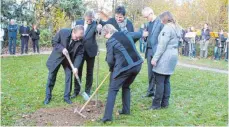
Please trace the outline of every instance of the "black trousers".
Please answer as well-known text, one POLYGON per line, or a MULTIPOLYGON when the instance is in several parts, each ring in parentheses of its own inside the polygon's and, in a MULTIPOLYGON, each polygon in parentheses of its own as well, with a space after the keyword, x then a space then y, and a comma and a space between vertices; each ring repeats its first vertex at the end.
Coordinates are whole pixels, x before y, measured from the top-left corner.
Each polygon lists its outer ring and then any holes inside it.
POLYGON ((25 37, 21 37, 21 54, 25 53, 23 52, 28 53, 28 43, 29 37, 27 36, 25 37))
MULTIPOLYGON (((86 50, 84 53, 84 57, 80 66, 78 69, 78 75, 81 81, 83 80, 81 80, 82 78, 82 74, 84 62, 86 61, 87 66, 86 71, 86 82, 85 91, 89 96, 90 94, 90 93, 93 81, 93 71, 94 67, 95 57, 89 57, 87 53, 86 54, 86 50)), ((74 93, 76 95, 78 95, 80 91, 80 86, 77 81, 78 80, 74 79, 74 86, 75 84, 74 93)))
POLYGON ((108 95, 106 105, 105 111, 103 119, 104 121, 111 120, 112 120, 112 115, 115 102, 117 93, 121 87, 122 89, 122 112, 128 114, 130 113, 130 97, 131 99, 130 90, 130 86, 133 82, 137 75, 140 71, 141 69, 141 65, 137 65, 139 66, 134 67, 129 70, 122 73, 117 77, 114 80, 112 77, 112 72, 111 74, 110 83, 108 91, 108 95))
POLYGON ((39 52, 39 40, 37 39, 32 39, 33 45, 33 51, 35 54, 36 50, 37 49, 38 54, 39 52))
POLYGON ((63 64, 58 65, 58 67, 53 71, 49 71, 48 78, 46 86, 46 98, 52 98, 52 91, 54 87, 56 81, 56 77, 59 69, 61 65, 62 65, 65 72, 65 84, 64 99, 70 99, 70 94, 72 87, 72 72, 70 66, 67 62, 68 62, 67 59, 63 59, 65 60, 61 63, 63 64))
POLYGON ((148 48, 147 51, 147 59, 148 73, 148 82, 149 84, 147 92, 150 94, 154 93, 155 82, 153 81, 155 81, 155 77, 153 72, 152 71, 153 67, 151 63, 152 57, 153 57, 151 53, 152 51, 152 49, 148 48))
POLYGON ((154 95, 152 106, 157 108, 164 107, 168 106, 169 105, 170 91, 171 91, 170 88, 170 75, 164 75, 156 73, 154 73, 155 75, 155 82, 156 86, 155 97, 154 95))

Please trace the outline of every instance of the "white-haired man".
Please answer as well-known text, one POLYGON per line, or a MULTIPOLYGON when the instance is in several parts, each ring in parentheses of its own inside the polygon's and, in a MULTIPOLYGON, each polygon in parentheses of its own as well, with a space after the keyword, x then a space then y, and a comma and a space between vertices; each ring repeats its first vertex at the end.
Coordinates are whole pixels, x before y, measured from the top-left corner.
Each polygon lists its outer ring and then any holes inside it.
MULTIPOLYGON (((96 33, 102 30, 102 25, 97 25, 96 21, 92 20, 94 19, 94 12, 91 10, 87 10, 84 15, 84 19, 76 21, 76 25, 83 25, 84 27, 84 38, 83 36, 84 53, 82 63, 80 64, 79 71, 79 77, 81 80, 82 76, 82 72, 84 63, 86 60, 87 65, 86 74, 86 80, 85 91, 89 96, 90 94, 93 81, 93 72, 95 60, 95 56, 97 55, 98 49, 98 48, 96 40, 96 33)), ((70 97, 74 98, 79 94, 80 90, 80 86, 76 80, 75 78, 74 83, 74 92, 72 96, 70 97)))
POLYGON ((9 42, 8 46, 9 48, 9 52, 12 56, 13 55, 16 53, 16 45, 17 33, 18 27, 16 23, 15 25, 15 21, 16 20, 12 19, 11 18, 10 23, 8 27, 8 36, 9 40, 8 38, 9 42))
POLYGON ((102 33, 107 40, 106 45, 107 51, 106 56, 106 60, 109 66, 109 69, 111 73, 107 102, 103 119, 102 120, 104 123, 112 120, 112 115, 115 101, 117 93, 121 87, 122 89, 122 103, 123 105, 122 110, 119 111, 119 114, 126 114, 126 115, 130 114, 130 86, 133 82, 139 72, 140 72, 143 61, 135 46, 134 41, 140 39, 143 35, 144 37, 148 36, 148 32, 142 31, 144 32, 138 32, 118 31, 112 24, 108 24, 103 27, 102 32, 102 33))
POLYGON ((146 39, 147 44, 146 48, 145 57, 147 59, 148 69, 148 81, 149 85, 148 87, 147 94, 144 96, 146 97, 150 97, 154 95, 154 89, 155 85, 154 81, 155 77, 152 71, 153 65, 152 67, 151 60, 156 51, 158 43, 158 37, 164 25, 161 22, 160 18, 155 16, 155 15, 152 9, 148 7, 145 7, 142 11, 142 16, 148 20, 147 27, 148 28, 146 28, 149 33, 149 35, 146 39))

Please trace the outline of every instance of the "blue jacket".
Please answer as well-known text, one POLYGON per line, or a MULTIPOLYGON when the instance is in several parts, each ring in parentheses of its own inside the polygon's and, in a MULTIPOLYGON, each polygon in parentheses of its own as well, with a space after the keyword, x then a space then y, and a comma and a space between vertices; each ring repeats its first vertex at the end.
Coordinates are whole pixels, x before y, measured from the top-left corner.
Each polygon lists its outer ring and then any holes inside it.
POLYGON ((135 46, 134 41, 134 39, 139 39, 142 37, 142 33, 140 32, 129 32, 125 31, 123 32, 117 32, 113 34, 111 38, 107 40, 106 47, 107 49, 106 60, 109 66, 111 72, 112 71, 113 73, 112 78, 116 78, 120 74, 123 72, 128 70, 131 69, 131 68, 143 63, 143 61, 135 46))
MULTIPOLYGON (((149 32, 149 36, 147 38, 147 43, 151 43, 152 48, 152 52, 148 52, 151 54, 152 57, 155 53, 157 48, 158 42, 158 37, 160 33, 164 26, 161 22, 162 21, 158 18, 155 19, 154 27, 153 25, 152 31, 147 31, 149 32)), ((147 58, 148 49, 147 47, 145 54, 145 58, 147 58)))
POLYGON ((205 40, 203 39, 208 40, 210 39, 210 30, 208 29, 206 29, 205 33, 203 28, 202 30, 201 33, 201 40, 205 40))
POLYGON ((17 38, 17 34, 18 26, 16 25, 9 25, 8 28, 8 37, 11 38, 17 38))

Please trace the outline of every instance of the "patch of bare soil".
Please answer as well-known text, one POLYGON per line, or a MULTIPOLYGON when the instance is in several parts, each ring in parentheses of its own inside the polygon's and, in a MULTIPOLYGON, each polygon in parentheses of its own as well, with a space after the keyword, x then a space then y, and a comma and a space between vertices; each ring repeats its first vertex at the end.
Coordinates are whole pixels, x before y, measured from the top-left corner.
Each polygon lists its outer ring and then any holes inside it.
POLYGON ((95 121, 100 118, 102 113, 103 113, 104 107, 103 109, 104 106, 101 101, 98 101, 97 107, 95 104, 95 101, 91 101, 82 112, 82 114, 86 116, 86 118, 84 118, 78 114, 73 112, 76 107, 79 111, 82 106, 82 105, 77 104, 73 104, 69 107, 65 107, 49 108, 42 108, 31 114, 23 116, 23 119, 17 121, 16 124, 18 126, 22 125, 23 126, 27 125, 46 126, 71 126, 84 125, 85 122, 90 121, 95 121))

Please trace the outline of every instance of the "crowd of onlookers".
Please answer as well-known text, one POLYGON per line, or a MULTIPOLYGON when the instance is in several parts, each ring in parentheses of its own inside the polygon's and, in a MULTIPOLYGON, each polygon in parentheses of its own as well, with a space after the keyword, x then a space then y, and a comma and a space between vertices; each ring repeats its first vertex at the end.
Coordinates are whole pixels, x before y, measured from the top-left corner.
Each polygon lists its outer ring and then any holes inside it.
MULTIPOLYGON (((182 33, 182 38, 179 43, 180 48, 179 49, 179 53, 184 56, 187 56, 191 58, 196 58, 197 56, 197 44, 199 44, 199 57, 202 58, 207 58, 208 56, 209 44, 211 38, 213 38, 215 45, 214 43, 213 56, 214 60, 219 60, 223 58, 227 61, 228 59, 228 43, 229 41, 228 36, 221 28, 218 33, 214 32, 210 32, 210 30, 207 23, 205 23, 203 28, 200 33, 200 35, 197 35, 197 33, 194 27, 190 27, 186 30, 182 29, 183 35, 182 33)), ((24 21, 22 25, 18 28, 18 24, 15 24, 15 20, 11 19, 8 28, 5 30, 1 28, 0 32, 1 50, 3 47, 3 41, 4 41, 3 37, 4 37, 6 33, 8 37, 8 50, 11 55, 15 54, 16 50, 16 44, 17 36, 18 32, 20 34, 21 44, 21 54, 28 53, 28 45, 29 39, 30 37, 32 41, 33 51, 35 53, 39 53, 39 38, 40 32, 36 24, 32 24, 32 29, 28 26, 26 21, 24 21)), ((144 42, 144 38, 139 40, 140 46, 140 52, 145 52, 146 48, 146 43, 144 42)))
MULTIPOLYGON (((202 58, 208 58, 209 51, 209 47, 210 39, 213 38, 214 47, 213 52, 213 56, 214 60, 219 60, 224 58, 226 62, 227 60, 228 62, 228 45, 229 41, 228 37, 229 35, 222 30, 224 29, 220 29, 219 32, 210 32, 210 30, 207 23, 205 23, 203 29, 201 30, 199 36, 194 28, 195 27, 190 27, 186 30, 182 29, 183 35, 182 33, 182 38, 179 43, 179 53, 184 56, 187 56, 191 58, 196 58, 197 56, 197 51, 198 45, 196 44, 199 44, 199 57, 202 58)), ((141 52, 145 52, 146 46, 145 48, 145 43, 143 39, 141 39, 140 42, 140 50, 141 52)))
POLYGON ((39 29, 38 29, 36 24, 33 24, 31 30, 30 28, 27 24, 27 23, 25 20, 23 23, 19 28, 17 24, 15 24, 15 20, 11 19, 10 22, 10 23, 6 29, 5 30, 1 28, 0 35, 1 47, 1 51, 3 47, 3 42, 4 40, 8 40, 8 50, 10 55, 14 55, 16 52, 16 47, 17 37, 18 33, 20 35, 21 43, 21 54, 28 54, 28 46, 29 38, 31 38, 33 47, 33 52, 36 53, 36 52, 39 53, 39 39, 40 33, 39 29))

